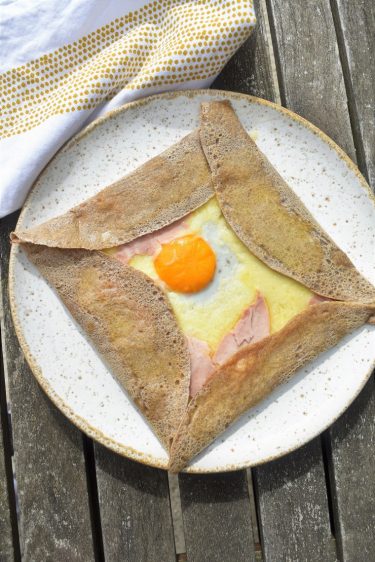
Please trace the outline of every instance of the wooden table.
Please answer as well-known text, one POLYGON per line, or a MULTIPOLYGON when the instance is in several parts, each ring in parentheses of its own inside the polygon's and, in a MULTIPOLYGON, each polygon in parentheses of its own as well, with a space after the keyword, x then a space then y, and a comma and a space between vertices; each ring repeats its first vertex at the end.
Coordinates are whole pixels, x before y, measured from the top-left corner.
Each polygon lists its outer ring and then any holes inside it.
MULTIPOLYGON (((190 562, 236 562, 261 560, 276 562, 375 561, 375 474, 374 470, 375 398, 373 377, 345 414, 326 432, 299 450, 281 459, 249 471, 205 476, 183 475, 170 480, 166 472, 146 467, 116 455, 84 436, 56 410, 37 385, 22 355, 13 329, 7 293, 8 237, 18 217, 14 214, 1 222, 2 338, 4 365, 0 378, 1 414, 0 439, 0 562, 23 560, 31 562, 73 562, 98 561, 165 562, 186 559, 190 562)), ((314 123, 334 139, 357 163, 371 184, 375 186, 375 67, 369 56, 375 57, 375 3, 371 0, 256 0, 258 28, 216 80, 214 87, 244 92, 282 103, 314 123)))

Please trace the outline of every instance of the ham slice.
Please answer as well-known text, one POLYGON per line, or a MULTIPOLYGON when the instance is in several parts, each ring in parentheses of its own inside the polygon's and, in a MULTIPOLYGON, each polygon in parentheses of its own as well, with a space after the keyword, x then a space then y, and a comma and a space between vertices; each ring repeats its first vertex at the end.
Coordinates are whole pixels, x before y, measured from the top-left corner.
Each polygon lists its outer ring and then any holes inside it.
POLYGON ((191 371, 190 386, 190 396, 194 396, 203 386, 209 377, 215 370, 215 366, 211 359, 209 347, 207 343, 199 339, 192 337, 187 337, 190 356, 191 371))
POLYGON ((266 302, 262 295, 258 292, 255 302, 246 309, 232 331, 227 334, 221 341, 213 358, 210 355, 209 345, 205 342, 195 338, 189 337, 188 342, 191 364, 190 395, 192 397, 201 389, 218 366, 224 363, 242 347, 247 344, 254 343, 262 339, 270 334, 270 323, 268 310, 266 302))
POLYGON ((220 365, 227 361, 234 353, 243 346, 250 343, 254 343, 262 339, 270 334, 270 323, 268 310, 266 302, 263 296, 258 292, 255 302, 245 310, 233 330, 226 335, 221 341, 213 358, 214 362, 220 365))
POLYGON ((142 236, 126 244, 117 247, 113 256, 120 261, 126 264, 136 255, 155 255, 161 249, 161 245, 167 243, 184 234, 188 227, 184 222, 185 218, 184 218, 155 232, 142 236))

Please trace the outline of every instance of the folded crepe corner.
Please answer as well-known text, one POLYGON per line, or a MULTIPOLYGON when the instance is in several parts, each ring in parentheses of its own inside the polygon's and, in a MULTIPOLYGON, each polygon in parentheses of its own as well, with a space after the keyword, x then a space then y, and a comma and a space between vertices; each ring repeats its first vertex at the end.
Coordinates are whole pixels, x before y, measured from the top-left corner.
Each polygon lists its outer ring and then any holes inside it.
POLYGON ((190 402, 171 447, 169 471, 178 472, 232 423, 248 410, 257 404, 279 385, 287 380, 301 367, 321 353, 337 344, 342 337, 364 324, 375 311, 375 305, 338 302, 331 301, 311 306, 291 320, 284 328, 252 345, 247 346, 240 350, 212 376, 204 387, 190 402))
POLYGON ((172 310, 164 293, 146 275, 111 258, 100 252, 83 250, 68 250, 26 243, 24 248, 29 258, 56 291, 70 313, 86 332, 120 384, 127 392, 148 420, 167 450, 188 404, 190 377, 190 360, 185 338, 179 329, 172 310))
MULTIPOLYGON (((219 101, 202 103, 200 127, 171 148, 68 212, 30 230, 17 230, 12 237, 14 242, 21 243, 30 259, 54 288, 72 315, 87 333, 117 379, 141 410, 170 454, 170 470, 177 473, 233 422, 314 357, 333 346, 344 336, 375 317, 375 289, 356 269, 349 259, 326 234, 243 128, 230 103, 219 101), (198 367, 190 363, 189 347, 197 349, 204 355, 199 342, 188 341, 180 328, 166 295, 152 279, 129 265, 119 262, 99 250, 128 243, 170 225, 207 202, 215 194, 227 222, 249 251, 271 268, 297 281, 324 298, 316 300, 279 330, 270 334, 263 314, 261 340, 241 338, 241 347, 232 355, 228 354, 234 335, 229 333, 212 371, 212 363, 206 362, 201 379, 197 378, 189 398, 191 375, 198 367)), ((248 310, 239 324, 242 331, 249 324, 253 308, 248 310)), ((258 295, 254 310, 265 306, 258 295)))
POLYGON ((319 295, 334 299, 348 301, 375 302, 375 289, 356 269, 345 253, 336 245, 315 220, 299 198, 280 175, 246 132, 228 101, 202 103, 200 130, 201 143, 212 173, 214 188, 225 218, 242 241, 255 255, 273 269, 300 282, 319 295))
POLYGON ((166 226, 202 205, 213 195, 213 190, 210 172, 206 159, 201 149, 199 134, 197 129, 159 155, 151 159, 135 170, 102 190, 97 194, 71 209, 66 213, 28 230, 17 230, 10 236, 13 242, 28 242, 51 247, 98 250, 121 245, 166 226))

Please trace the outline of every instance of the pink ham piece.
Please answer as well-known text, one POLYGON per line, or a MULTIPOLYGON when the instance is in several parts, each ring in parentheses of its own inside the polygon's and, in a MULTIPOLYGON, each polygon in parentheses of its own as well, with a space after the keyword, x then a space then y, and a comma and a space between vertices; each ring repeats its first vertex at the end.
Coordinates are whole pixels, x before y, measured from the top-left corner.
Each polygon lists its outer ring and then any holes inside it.
POLYGON ((191 374, 190 383, 190 396, 194 396, 203 386, 209 377, 215 370, 215 366, 211 359, 209 347, 207 343, 199 339, 192 337, 187 337, 189 353, 190 353, 191 374))
POLYGON ((185 218, 184 218, 155 232, 142 236, 126 244, 116 247, 116 253, 112 255, 120 261, 126 264, 136 255, 155 255, 160 249, 162 244, 168 243, 186 232, 187 226, 184 222, 185 218))
POLYGON ((218 366, 224 363, 243 346, 250 343, 254 343, 262 339, 270 334, 270 325, 269 314, 266 302, 261 294, 257 293, 256 301, 246 309, 232 331, 227 334, 221 341, 215 355, 211 358, 208 343, 195 338, 189 337, 188 340, 191 364, 190 395, 192 397, 201 389, 218 366))
POLYGON ((263 296, 258 292, 255 302, 246 309, 232 331, 227 334, 221 341, 213 358, 215 363, 220 365, 227 361, 231 356, 243 346, 250 343, 254 343, 264 338, 270 334, 270 325, 269 314, 266 302, 263 296))

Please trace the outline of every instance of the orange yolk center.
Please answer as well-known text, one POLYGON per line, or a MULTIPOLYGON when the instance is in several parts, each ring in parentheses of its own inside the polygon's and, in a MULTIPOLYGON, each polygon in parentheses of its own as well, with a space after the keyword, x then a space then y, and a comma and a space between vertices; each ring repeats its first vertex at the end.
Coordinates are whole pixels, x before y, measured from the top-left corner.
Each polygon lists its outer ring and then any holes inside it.
POLYGON ((154 260, 155 268, 160 279, 164 281, 172 291, 184 293, 190 293, 199 291, 208 285, 214 276, 216 265, 216 260, 215 253, 209 245, 203 238, 193 235, 186 235, 163 245, 161 250, 154 260))

